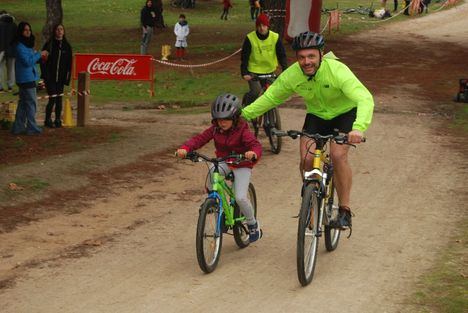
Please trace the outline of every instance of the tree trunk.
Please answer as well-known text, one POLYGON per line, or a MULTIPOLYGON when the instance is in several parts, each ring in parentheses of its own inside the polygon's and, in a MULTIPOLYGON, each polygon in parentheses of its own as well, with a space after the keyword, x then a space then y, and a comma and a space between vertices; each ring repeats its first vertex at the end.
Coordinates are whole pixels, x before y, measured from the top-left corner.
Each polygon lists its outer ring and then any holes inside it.
POLYGON ((270 16, 270 29, 275 32, 279 33, 281 39, 283 36, 284 27, 285 19, 285 12, 286 0, 264 0, 262 8, 264 12, 270 16))
POLYGON ((42 31, 43 35, 45 41, 49 40, 53 35, 52 33, 53 29, 54 26, 62 23, 63 19, 63 12, 62 7, 61 0, 45 0, 46 6, 47 18, 46 22, 42 31))

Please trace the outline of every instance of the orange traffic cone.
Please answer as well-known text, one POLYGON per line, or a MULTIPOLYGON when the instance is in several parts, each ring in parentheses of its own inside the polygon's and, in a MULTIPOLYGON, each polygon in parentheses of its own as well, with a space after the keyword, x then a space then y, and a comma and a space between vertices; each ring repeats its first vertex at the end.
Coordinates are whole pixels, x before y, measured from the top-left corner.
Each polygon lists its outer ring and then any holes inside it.
POLYGON ((69 99, 65 99, 64 111, 63 116, 63 121, 62 125, 65 127, 74 127, 76 126, 74 120, 73 121, 72 108, 69 99))

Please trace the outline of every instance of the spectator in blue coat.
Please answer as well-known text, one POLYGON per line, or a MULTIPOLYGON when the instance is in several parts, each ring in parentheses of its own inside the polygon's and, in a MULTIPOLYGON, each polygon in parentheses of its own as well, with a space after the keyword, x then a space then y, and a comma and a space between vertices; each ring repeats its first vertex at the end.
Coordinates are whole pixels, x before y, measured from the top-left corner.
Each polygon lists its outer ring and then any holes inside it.
POLYGON ((47 50, 40 53, 34 50, 35 39, 30 24, 26 22, 21 22, 18 26, 15 42, 16 61, 15 63, 16 83, 19 88, 19 99, 14 123, 11 132, 16 135, 21 134, 33 135, 42 133, 42 129, 37 124, 35 119, 37 103, 36 88, 36 82, 39 77, 37 72, 36 63, 43 57, 47 57, 47 50))

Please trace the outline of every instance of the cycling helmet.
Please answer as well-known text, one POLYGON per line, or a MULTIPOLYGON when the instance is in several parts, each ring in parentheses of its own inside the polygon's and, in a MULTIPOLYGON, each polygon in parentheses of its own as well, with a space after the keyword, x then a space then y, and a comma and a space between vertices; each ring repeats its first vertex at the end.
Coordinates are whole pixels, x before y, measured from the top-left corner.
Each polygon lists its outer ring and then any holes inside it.
POLYGON ((241 106, 239 98, 235 95, 227 93, 217 97, 215 101, 213 102, 211 110, 211 114, 213 119, 230 119, 234 120, 240 115, 241 111, 241 106))
POLYGON ((295 37, 294 38, 292 44, 292 49, 296 51, 304 49, 323 49, 325 42, 323 36, 318 33, 313 32, 309 31, 308 31, 301 33, 295 37))

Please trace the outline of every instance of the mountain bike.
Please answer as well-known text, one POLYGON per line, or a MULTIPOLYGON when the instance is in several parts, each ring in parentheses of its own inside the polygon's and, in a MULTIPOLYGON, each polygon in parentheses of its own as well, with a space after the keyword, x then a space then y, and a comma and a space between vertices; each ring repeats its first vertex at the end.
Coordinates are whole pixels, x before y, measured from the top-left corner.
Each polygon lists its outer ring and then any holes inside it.
MULTIPOLYGON (((249 244, 249 233, 245 217, 236 202, 232 184, 235 178, 232 171, 225 178, 220 172, 219 164, 225 162, 228 164, 238 164, 243 161, 248 161, 243 155, 234 154, 218 158, 212 158, 196 152, 191 152, 185 157, 193 162, 204 162, 213 164, 212 185, 211 190, 207 189, 208 195, 200 207, 196 235, 196 249, 198 264, 203 272, 209 273, 215 270, 219 261, 222 247, 223 233, 233 235, 235 241, 239 248, 246 248, 249 244)), ((248 195, 254 209, 255 218, 257 214, 257 203, 256 194, 254 186, 250 183, 248 189, 248 195)), ((209 171, 206 179, 210 179, 209 171)))
MULTIPOLYGON (((274 129, 281 130, 281 121, 278 107, 265 112, 262 116, 252 120, 252 124, 254 131, 255 136, 258 137, 260 127, 263 128, 269 140, 271 151, 276 154, 280 154, 282 143, 282 138, 275 135, 274 129)), ((263 91, 266 91, 270 85, 274 82, 276 76, 274 73, 270 74, 259 75, 251 73, 248 75, 252 76, 252 80, 256 80, 259 81, 262 87, 263 91)), ((249 93, 246 93, 243 98, 243 106, 246 107, 247 95, 249 93)))
MULTIPOLYGON (((338 209, 338 200, 335 188, 333 173, 333 165, 329 152, 330 142, 355 146, 347 142, 347 136, 338 134, 323 136, 319 134, 310 134, 295 130, 290 130, 286 132, 276 132, 279 137, 289 136, 294 139, 303 136, 314 140, 316 145, 313 155, 313 167, 311 171, 305 171, 304 176, 301 194, 302 200, 300 211, 298 216, 297 251, 296 255, 297 263, 297 270, 298 278, 302 286, 306 286, 312 281, 316 264, 318 244, 319 239, 324 232, 326 250, 330 252, 335 250, 338 245, 341 233, 341 228, 337 226, 338 209)), ((306 153, 312 153, 310 150, 306 153)))

